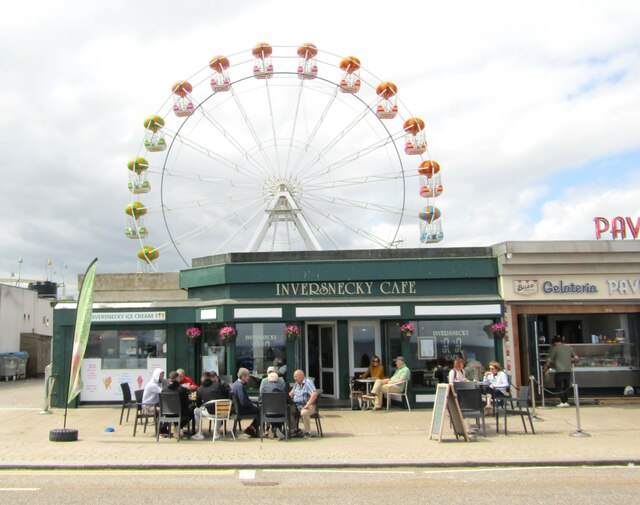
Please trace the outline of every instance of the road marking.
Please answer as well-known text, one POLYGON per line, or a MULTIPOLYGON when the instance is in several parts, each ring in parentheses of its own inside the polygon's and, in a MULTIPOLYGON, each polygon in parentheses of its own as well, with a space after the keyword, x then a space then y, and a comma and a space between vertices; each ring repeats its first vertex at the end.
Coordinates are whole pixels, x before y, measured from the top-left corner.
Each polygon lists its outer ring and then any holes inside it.
POLYGON ((0 488, 0 492, 31 492, 38 491, 41 489, 39 488, 0 488))
POLYGON ((522 471, 556 469, 579 468, 585 469, 589 468, 596 469, 615 469, 628 468, 627 466, 619 465, 596 466, 584 465, 577 467, 556 465, 554 466, 536 466, 514 467, 477 468, 463 469, 454 469, 426 470, 421 473, 428 474, 462 473, 489 472, 522 471))
MULTIPOLYGON (((147 469, 139 468, 117 469, 83 469, 79 468, 77 469, 0 469, 0 475, 32 474, 43 475, 95 475, 126 475, 133 476, 142 473, 150 475, 155 474, 164 474, 181 475, 186 474, 193 475, 194 469, 147 469)), ((198 475, 204 474, 227 475, 235 474, 236 470, 232 469, 203 469, 197 468, 198 475)))
POLYGON ((330 473, 353 474, 383 474, 387 475, 392 474, 415 474, 415 471, 406 471, 372 470, 351 470, 345 469, 341 470, 337 469, 266 469, 262 472, 283 473, 330 473))
POLYGON ((239 470, 238 475, 239 479, 242 480, 250 480, 255 479, 256 474, 256 470, 239 470))

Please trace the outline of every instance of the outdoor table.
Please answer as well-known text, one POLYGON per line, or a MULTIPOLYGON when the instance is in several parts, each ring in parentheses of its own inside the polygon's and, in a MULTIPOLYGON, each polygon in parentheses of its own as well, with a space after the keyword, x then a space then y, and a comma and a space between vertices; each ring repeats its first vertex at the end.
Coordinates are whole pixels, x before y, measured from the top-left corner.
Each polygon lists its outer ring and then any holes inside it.
MULTIPOLYGON (((377 379, 373 378, 359 378, 354 380, 357 380, 355 381, 360 383, 364 383, 366 388, 366 395, 370 395, 371 393, 371 388, 377 379)), ((364 399, 363 399, 362 404, 362 410, 366 410, 370 402, 364 399)))

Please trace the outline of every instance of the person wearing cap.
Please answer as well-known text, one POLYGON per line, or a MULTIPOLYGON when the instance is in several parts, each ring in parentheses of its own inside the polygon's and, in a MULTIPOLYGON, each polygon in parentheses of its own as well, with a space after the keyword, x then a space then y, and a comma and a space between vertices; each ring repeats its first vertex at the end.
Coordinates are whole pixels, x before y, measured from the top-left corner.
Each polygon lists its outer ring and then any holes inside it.
POLYGON ((261 398, 263 391, 265 387, 269 382, 268 378, 270 373, 275 373, 278 378, 278 383, 282 385, 284 391, 285 382, 283 378, 278 375, 278 371, 277 367, 273 366, 269 366, 267 369, 267 374, 261 381, 259 388, 259 398, 261 398))
POLYGON ((364 395, 363 399, 371 401, 374 401, 374 405, 373 410, 379 410, 382 405, 382 399, 384 394, 393 393, 397 393, 402 394, 407 383, 410 379, 410 371, 403 356, 397 356, 394 360, 397 368, 391 378, 385 379, 377 379, 374 384, 371 391, 371 395, 364 395))

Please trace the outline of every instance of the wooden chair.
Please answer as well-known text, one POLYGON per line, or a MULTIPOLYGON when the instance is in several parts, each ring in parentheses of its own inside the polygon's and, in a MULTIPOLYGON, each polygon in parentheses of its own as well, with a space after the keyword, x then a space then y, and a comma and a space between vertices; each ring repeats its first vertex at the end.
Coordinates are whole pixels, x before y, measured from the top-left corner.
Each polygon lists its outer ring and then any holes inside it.
MULTIPOLYGON (((228 399, 216 399, 205 403, 203 407, 210 405, 214 405, 214 413, 210 414, 206 408, 202 411, 201 423, 203 418, 209 419, 210 423, 209 428, 211 432, 211 425, 213 422, 214 430, 213 437, 213 442, 215 442, 218 428, 218 422, 222 423, 223 437, 226 436, 227 428, 227 422, 229 421, 232 408, 232 401, 228 399)), ((232 429, 231 432, 232 436, 235 441, 235 435, 232 429)))

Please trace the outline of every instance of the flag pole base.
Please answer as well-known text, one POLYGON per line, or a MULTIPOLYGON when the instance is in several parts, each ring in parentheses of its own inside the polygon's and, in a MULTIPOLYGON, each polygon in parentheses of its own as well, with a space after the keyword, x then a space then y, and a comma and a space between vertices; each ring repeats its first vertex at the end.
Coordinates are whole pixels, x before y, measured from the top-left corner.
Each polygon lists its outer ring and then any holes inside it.
POLYGON ((587 433, 580 430, 576 430, 576 431, 569 434, 569 436, 576 437, 591 437, 591 435, 587 433))

